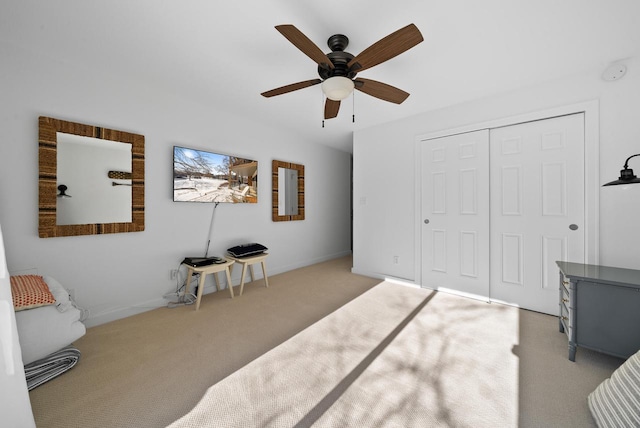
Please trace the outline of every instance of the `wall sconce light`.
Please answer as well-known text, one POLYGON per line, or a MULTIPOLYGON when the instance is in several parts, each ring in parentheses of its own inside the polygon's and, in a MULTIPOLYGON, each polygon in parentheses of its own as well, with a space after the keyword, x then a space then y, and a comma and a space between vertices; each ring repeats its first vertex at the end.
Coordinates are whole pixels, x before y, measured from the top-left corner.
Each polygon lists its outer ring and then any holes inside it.
POLYGON ((635 183, 640 183, 640 179, 634 174, 632 169, 628 168, 628 163, 631 158, 638 156, 640 156, 640 154, 635 154, 626 159, 623 170, 620 171, 620 176, 618 180, 612 181, 603 185, 603 186, 620 185, 635 183))
POLYGON ((63 184, 62 184, 57 187, 57 189, 61 192, 56 196, 59 198, 70 198, 73 196, 66 194, 67 186, 63 184))

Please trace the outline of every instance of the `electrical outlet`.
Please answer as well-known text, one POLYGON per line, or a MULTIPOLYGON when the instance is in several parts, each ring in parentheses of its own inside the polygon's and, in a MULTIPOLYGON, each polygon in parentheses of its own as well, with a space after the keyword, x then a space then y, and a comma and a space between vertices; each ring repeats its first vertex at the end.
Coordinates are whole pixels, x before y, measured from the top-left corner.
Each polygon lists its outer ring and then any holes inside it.
POLYGON ((399 262, 399 256, 394 256, 394 264, 398 264, 399 262))
POLYGON ((176 269, 171 269, 170 272, 170 279, 176 279, 178 272, 178 270, 176 269))
POLYGON ((71 300, 75 301, 75 297, 76 297, 75 293, 75 289, 69 289, 67 290, 69 295, 69 296, 71 300))

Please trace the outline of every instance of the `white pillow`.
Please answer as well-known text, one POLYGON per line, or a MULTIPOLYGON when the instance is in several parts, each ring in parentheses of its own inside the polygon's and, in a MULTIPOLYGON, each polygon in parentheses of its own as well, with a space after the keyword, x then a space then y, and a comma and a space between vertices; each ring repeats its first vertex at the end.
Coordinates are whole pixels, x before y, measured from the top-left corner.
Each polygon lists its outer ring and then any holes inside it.
POLYGON ((623 428, 632 427, 640 427, 640 350, 614 371, 610 379, 604 380, 588 397, 588 404, 592 415, 599 428, 619 427, 623 428))
POLYGON ((48 286, 50 291, 54 297, 56 301, 55 305, 59 312, 64 312, 73 306, 70 300, 68 292, 58 281, 53 278, 49 276, 43 276, 44 281, 46 282, 48 286))

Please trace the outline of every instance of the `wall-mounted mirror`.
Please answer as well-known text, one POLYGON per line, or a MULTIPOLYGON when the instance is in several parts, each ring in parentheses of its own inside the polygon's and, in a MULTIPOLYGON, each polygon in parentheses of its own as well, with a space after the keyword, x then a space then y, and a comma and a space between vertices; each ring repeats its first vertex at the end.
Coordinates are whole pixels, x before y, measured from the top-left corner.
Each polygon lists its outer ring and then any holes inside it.
POLYGON ((39 234, 40 238, 140 231, 144 230, 144 136, 136 134, 45 117, 39 117, 39 234))
POLYGON ((284 168, 280 167, 278 170, 278 215, 298 215, 298 191, 297 187, 298 177, 298 171, 294 169, 284 168))
POLYGON ((272 221, 283 221, 304 220, 305 215, 304 196, 305 187, 304 178, 304 165, 274 160, 272 162, 272 221))

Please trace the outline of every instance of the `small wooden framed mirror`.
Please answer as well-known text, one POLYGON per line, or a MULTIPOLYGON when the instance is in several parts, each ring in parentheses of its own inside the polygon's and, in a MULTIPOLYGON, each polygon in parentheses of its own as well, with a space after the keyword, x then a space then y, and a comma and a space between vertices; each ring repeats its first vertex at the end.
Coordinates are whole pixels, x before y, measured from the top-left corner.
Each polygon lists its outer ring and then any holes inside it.
POLYGON ((274 160, 272 162, 272 220, 276 222, 300 220, 304 220, 305 216, 305 186, 304 165, 274 160))
POLYGON ((45 117, 39 117, 39 234, 41 238, 143 231, 145 226, 144 213, 144 190, 145 160, 144 136, 132 133, 45 117))

